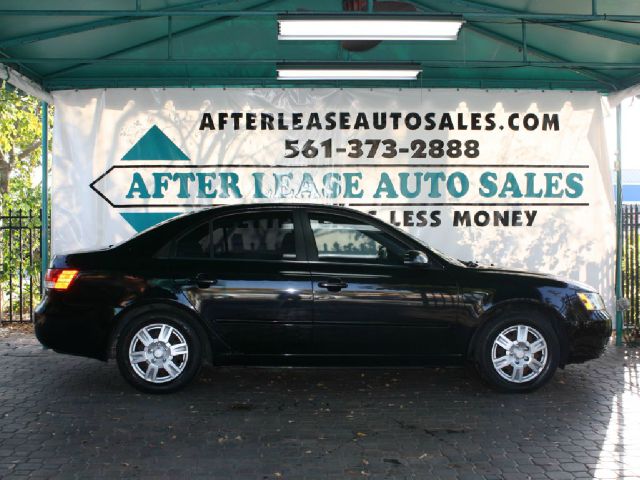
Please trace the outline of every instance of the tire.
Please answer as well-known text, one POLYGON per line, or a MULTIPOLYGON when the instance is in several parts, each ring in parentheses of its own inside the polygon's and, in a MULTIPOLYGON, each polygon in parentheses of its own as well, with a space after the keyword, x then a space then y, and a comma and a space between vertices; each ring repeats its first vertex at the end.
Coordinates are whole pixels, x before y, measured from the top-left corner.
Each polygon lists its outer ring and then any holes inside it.
POLYGON ((202 340, 198 334, 198 330, 193 326, 190 318, 178 311, 164 307, 159 307, 134 317, 125 325, 118 338, 116 345, 116 356, 119 369, 124 378, 135 388, 147 393, 169 393, 179 390, 189 383, 199 371, 202 363, 202 340))
POLYGON ((478 335, 475 361, 480 377, 493 388, 503 392, 522 393, 534 391, 548 382, 553 376, 558 366, 560 357, 560 344, 552 323, 541 313, 534 311, 511 311, 489 321, 478 335))

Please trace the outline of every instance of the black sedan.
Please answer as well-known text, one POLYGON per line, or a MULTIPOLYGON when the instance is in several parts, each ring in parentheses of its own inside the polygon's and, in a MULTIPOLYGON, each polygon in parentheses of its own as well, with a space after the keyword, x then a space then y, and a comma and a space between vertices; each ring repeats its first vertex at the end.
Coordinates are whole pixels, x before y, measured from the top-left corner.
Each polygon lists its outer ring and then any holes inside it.
POLYGON ((611 319, 599 294, 586 285, 539 274, 488 268, 457 261, 378 219, 350 209, 316 205, 261 204, 218 207, 176 217, 111 248, 55 256, 46 278, 46 294, 35 314, 35 331, 40 343, 57 351, 105 360, 115 358, 124 377, 136 388, 149 392, 169 392, 181 388, 195 376, 202 363, 258 365, 410 365, 475 363, 483 379, 503 391, 531 391, 547 382, 559 366, 595 358, 602 354, 611 332, 611 319))

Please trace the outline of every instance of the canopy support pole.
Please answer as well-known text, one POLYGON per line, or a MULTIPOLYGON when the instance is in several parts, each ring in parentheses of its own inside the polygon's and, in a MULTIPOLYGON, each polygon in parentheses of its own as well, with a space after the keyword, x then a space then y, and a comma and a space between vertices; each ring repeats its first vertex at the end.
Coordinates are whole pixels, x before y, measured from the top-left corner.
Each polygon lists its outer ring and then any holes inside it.
POLYGON ((622 218, 622 171, 621 167, 622 153, 622 140, 621 136, 622 116, 622 107, 619 103, 616 108, 616 138, 617 146, 615 167, 616 173, 616 277, 615 281, 616 303, 616 346, 622 346, 623 324, 623 312, 618 308, 619 302, 622 297, 622 255, 623 249, 622 226, 623 219, 622 218))
POLYGON ((49 234, 48 219, 48 127, 48 103, 42 100, 41 109, 41 121, 42 127, 41 150, 42 175, 41 208, 41 290, 44 291, 45 277, 49 262, 48 239, 49 234))

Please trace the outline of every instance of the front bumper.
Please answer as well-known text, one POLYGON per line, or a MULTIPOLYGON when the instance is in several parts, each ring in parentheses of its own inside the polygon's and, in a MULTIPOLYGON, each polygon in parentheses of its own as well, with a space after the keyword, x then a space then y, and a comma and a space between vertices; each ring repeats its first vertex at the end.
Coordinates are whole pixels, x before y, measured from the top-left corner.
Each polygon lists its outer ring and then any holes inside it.
POLYGON ((606 310, 588 312, 585 314, 581 314, 570 323, 568 330, 569 353, 567 363, 579 363, 600 357, 603 353, 609 341, 612 331, 612 318, 606 310))
POLYGON ((71 304, 63 301, 57 296, 64 295, 57 292, 47 292, 41 302, 36 308, 34 314, 34 328, 37 339, 44 346, 57 352, 88 357, 103 360, 107 360, 107 348, 109 335, 108 324, 114 312, 88 305, 71 304))

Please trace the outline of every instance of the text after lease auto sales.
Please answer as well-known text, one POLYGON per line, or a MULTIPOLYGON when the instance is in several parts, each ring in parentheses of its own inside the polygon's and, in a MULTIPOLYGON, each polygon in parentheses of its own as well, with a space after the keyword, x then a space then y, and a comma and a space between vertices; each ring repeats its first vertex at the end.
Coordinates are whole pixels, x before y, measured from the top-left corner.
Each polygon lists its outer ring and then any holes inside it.
POLYGON ((449 220, 453 226, 532 226, 538 213, 535 205, 564 206, 588 205, 583 201, 587 165, 524 164, 503 160, 499 163, 482 160, 482 143, 497 140, 500 135, 557 134, 561 130, 559 113, 506 113, 328 112, 284 113, 219 111, 202 113, 198 131, 234 138, 240 133, 256 134, 255 144, 268 146, 270 156, 274 145, 281 144, 282 151, 265 167, 261 163, 241 164, 235 157, 213 165, 195 165, 191 168, 146 168, 131 172, 126 199, 152 202, 169 198, 179 202, 202 205, 243 201, 303 201, 342 204, 365 209, 396 225, 434 228, 449 220))

